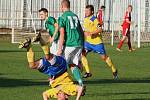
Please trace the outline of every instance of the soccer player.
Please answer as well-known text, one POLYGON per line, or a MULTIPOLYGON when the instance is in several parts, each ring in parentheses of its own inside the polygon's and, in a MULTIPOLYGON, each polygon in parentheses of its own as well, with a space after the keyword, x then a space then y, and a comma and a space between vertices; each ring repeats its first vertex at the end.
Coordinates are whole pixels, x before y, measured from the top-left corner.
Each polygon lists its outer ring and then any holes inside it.
POLYGON ((57 23, 55 18, 50 16, 48 18, 48 10, 45 8, 41 8, 39 11, 40 19, 44 21, 45 21, 45 27, 46 29, 49 33, 49 42, 51 43, 50 52, 54 54, 56 54, 57 49, 58 45, 59 34, 58 29, 58 23, 57 23))
MULTIPOLYGON (((46 53, 44 48, 44 54, 48 55, 47 56, 47 58, 45 57, 41 58, 37 60, 34 60, 34 53, 31 46, 31 39, 29 38, 27 38, 24 42, 20 43, 19 48, 26 48, 27 50, 27 58, 29 65, 29 66, 31 69, 35 69, 42 73, 43 73, 49 76, 50 78, 50 84, 52 88, 47 90, 44 92, 43 93, 43 100, 48 100, 50 98, 58 98, 58 100, 64 100, 68 99, 68 96, 73 95, 77 95, 76 100, 79 100, 81 95, 83 94, 83 87, 79 86, 80 85, 75 85, 67 72, 67 65, 66 61, 63 57, 54 55, 49 52, 49 49, 46 50, 46 53)), ((44 41, 45 40, 40 39, 40 44, 43 46, 47 46, 48 49, 50 47, 42 41, 44 41)), ((39 38, 35 37, 34 39, 34 41, 39 38)))
MULTIPOLYGON (((111 68, 113 74, 113 78, 116 79, 118 77, 117 72, 117 70, 112 62, 112 61, 108 55, 106 53, 103 42, 102 43, 102 39, 101 35, 102 29, 100 24, 98 20, 94 15, 94 9, 93 5, 87 5, 85 9, 85 17, 83 25, 84 27, 85 40, 84 45, 85 52, 81 53, 83 54, 82 56, 82 60, 83 66, 88 68, 89 70, 88 63, 85 56, 90 52, 92 51, 99 54, 103 61, 104 60, 107 64, 110 69, 111 68)), ((92 75, 88 72, 87 71, 83 77, 86 78, 91 76, 92 75)))
POLYGON ((83 86, 83 82, 81 78, 80 71, 78 67, 80 58, 81 58, 81 54, 83 46, 83 42, 84 36, 82 28, 79 21, 78 16, 71 11, 70 10, 70 1, 68 0, 62 0, 61 3, 61 9, 63 13, 61 17, 60 16, 58 20, 59 26, 60 37, 59 40, 59 47, 57 53, 59 55, 63 54, 74 76, 74 77, 78 82, 81 86, 83 86))
POLYGON ((105 6, 101 6, 99 10, 98 11, 97 17, 99 22, 102 27, 103 24, 103 12, 105 8, 105 6))
POLYGON ((121 48, 127 36, 128 40, 128 44, 129 52, 136 50, 132 48, 131 44, 130 35, 130 31, 131 19, 132 5, 128 5, 127 11, 126 11, 124 19, 122 26, 122 35, 123 35, 120 41, 120 42, 117 47, 116 50, 121 52, 122 51, 121 48))

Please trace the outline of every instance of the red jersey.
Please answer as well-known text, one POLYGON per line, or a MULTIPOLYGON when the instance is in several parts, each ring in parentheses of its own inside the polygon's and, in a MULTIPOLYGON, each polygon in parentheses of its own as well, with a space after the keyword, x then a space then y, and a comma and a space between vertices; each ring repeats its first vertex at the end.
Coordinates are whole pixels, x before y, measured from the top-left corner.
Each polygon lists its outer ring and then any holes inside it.
POLYGON ((130 23, 126 22, 128 21, 126 20, 131 21, 131 13, 130 13, 127 11, 126 11, 124 19, 122 26, 122 27, 126 28, 130 28, 130 23))

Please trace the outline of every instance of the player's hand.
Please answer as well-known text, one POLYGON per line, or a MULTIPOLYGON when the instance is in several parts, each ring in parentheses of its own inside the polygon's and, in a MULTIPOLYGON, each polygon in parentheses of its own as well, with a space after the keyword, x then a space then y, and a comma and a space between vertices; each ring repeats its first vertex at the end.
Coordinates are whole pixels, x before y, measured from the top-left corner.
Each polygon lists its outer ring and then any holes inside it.
POLYGON ((91 38, 93 39, 97 37, 99 34, 92 34, 91 38))
POLYGON ((57 56, 61 56, 62 54, 62 50, 58 49, 57 52, 57 56))
POLYGON ((54 37, 52 37, 49 39, 50 41, 51 44, 54 40, 54 37))

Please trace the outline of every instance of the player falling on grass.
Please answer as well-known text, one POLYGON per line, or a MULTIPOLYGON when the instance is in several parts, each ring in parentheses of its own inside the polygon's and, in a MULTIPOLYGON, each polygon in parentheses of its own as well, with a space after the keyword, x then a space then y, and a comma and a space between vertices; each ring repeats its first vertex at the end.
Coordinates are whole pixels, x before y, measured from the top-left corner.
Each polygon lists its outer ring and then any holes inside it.
POLYGON ((45 55, 46 56, 37 60, 34 60, 34 53, 32 49, 31 40, 30 38, 27 38, 24 42, 20 43, 19 48, 26 48, 27 50, 27 58, 29 65, 29 66, 31 69, 35 69, 42 73, 43 73, 49 76, 50 77, 50 81, 51 89, 49 89, 44 92, 43 93, 43 100, 47 100, 51 98, 57 98, 59 100, 67 100, 69 95, 77 95, 76 100, 79 100, 81 95, 84 94, 83 91, 83 87, 79 86, 80 85, 75 85, 67 72, 67 65, 66 61, 63 57, 54 55, 49 52, 49 46, 41 37, 37 37, 37 36, 33 38, 33 42, 41 41, 40 42, 45 55))
POLYGON ((93 75, 90 72, 87 59, 86 60, 86 55, 90 52, 92 51, 99 54, 102 60, 104 60, 107 64, 109 68, 111 68, 113 74, 113 78, 116 79, 118 77, 117 72, 117 70, 112 62, 112 61, 108 55, 106 53, 103 42, 102 41, 101 32, 102 34, 102 29, 100 24, 97 18, 93 15, 94 13, 94 9, 93 5, 87 5, 85 9, 85 17, 83 25, 84 27, 85 40, 84 45, 84 49, 86 50, 83 50, 82 57, 82 61, 84 68, 85 66, 86 72, 83 77, 85 78, 90 77, 93 75))
POLYGON ((128 44, 129 52, 136 50, 132 48, 131 44, 130 35, 130 31, 131 19, 132 5, 128 5, 127 11, 126 11, 124 19, 122 26, 122 35, 123 35, 120 41, 120 42, 117 47, 116 50, 121 52, 122 51, 121 48, 127 36, 128 40, 128 44))
POLYGON ((81 78, 80 71, 78 67, 83 45, 83 31, 79 21, 78 16, 71 11, 70 10, 70 1, 68 0, 62 0, 61 3, 61 9, 63 13, 61 17, 60 16, 58 20, 59 26, 60 37, 59 40, 59 46, 57 54, 59 55, 63 55, 65 58, 74 76, 74 77, 78 82, 81 86, 83 86, 83 82, 81 78))
POLYGON ((49 41, 51 45, 50 50, 51 53, 56 54, 56 52, 58 44, 59 33, 58 30, 58 25, 55 18, 50 16, 48 18, 48 10, 45 8, 41 8, 39 11, 40 19, 44 21, 45 21, 45 27, 46 29, 49 33, 49 41))

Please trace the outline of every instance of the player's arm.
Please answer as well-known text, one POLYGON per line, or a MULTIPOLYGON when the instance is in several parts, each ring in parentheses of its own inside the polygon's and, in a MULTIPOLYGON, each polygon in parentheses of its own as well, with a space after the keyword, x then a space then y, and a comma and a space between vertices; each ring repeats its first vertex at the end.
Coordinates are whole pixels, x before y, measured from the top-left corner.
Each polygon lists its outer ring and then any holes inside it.
POLYGON ((96 30, 90 34, 94 35, 95 33, 95 35, 101 33, 102 32, 102 28, 100 23, 99 23, 98 19, 96 19, 94 20, 94 24, 96 28, 96 30))
POLYGON ((131 24, 131 20, 130 22, 128 18, 126 18, 126 22, 130 24, 131 24))
POLYGON ((62 50, 64 42, 64 38, 65 30, 64 28, 60 28, 59 30, 60 32, 59 43, 58 48, 57 55, 61 55, 62 54, 62 50))
MULTIPOLYGON (((55 28, 55 32, 54 30, 53 36, 49 36, 49 42, 53 42, 56 35, 58 31, 58 23, 57 23, 55 18, 51 17, 49 17, 48 20, 48 24, 53 25, 55 28)), ((50 28, 49 30, 51 30, 50 28)))
POLYGON ((93 32, 91 32, 92 35, 101 33, 102 31, 102 27, 99 25, 101 24, 97 25, 97 30, 93 32))
POLYGON ((58 24, 59 23, 54 23, 55 30, 53 36, 51 37, 51 41, 49 42, 53 42, 55 37, 58 32, 59 27, 58 24))
POLYGON ((49 38, 48 43, 51 43, 51 40, 52 38, 49 34, 49 38))
POLYGON ((64 42, 65 28, 63 27, 65 27, 63 18, 61 17, 58 18, 59 32, 60 32, 59 43, 57 53, 57 55, 61 55, 62 54, 62 50, 64 42))

